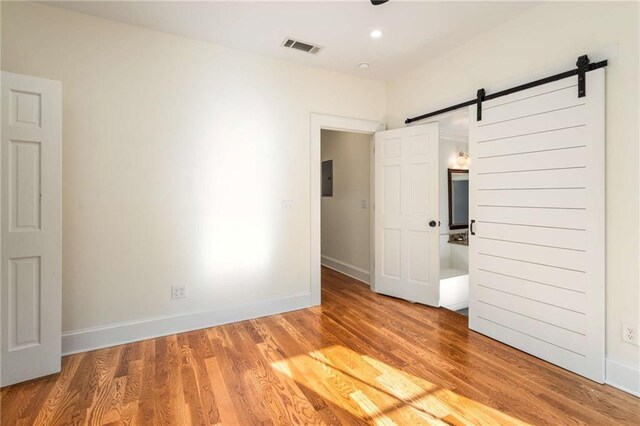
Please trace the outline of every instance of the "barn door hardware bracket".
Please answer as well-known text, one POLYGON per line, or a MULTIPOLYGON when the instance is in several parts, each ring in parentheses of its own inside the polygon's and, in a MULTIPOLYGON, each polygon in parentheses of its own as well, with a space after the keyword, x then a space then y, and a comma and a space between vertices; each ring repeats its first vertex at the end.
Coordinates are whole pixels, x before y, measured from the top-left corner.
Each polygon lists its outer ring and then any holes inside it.
POLYGON ((481 121, 482 119, 482 102, 484 101, 486 92, 485 93, 485 89, 482 88, 477 91, 477 101, 476 99, 477 105, 477 121, 481 121))
POLYGON ((587 55, 579 56, 576 64, 578 71, 578 97, 581 98, 586 96, 586 73, 588 69, 590 61, 587 55))

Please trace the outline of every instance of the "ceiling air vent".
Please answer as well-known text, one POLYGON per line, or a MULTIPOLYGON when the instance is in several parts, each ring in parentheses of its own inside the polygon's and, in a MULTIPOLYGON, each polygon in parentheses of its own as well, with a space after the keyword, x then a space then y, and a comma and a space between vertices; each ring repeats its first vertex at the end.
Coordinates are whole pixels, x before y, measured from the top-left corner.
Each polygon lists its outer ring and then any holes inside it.
POLYGON ((310 43, 304 42, 290 38, 286 38, 281 46, 301 51, 307 53, 316 55, 322 48, 322 46, 315 45, 310 43))

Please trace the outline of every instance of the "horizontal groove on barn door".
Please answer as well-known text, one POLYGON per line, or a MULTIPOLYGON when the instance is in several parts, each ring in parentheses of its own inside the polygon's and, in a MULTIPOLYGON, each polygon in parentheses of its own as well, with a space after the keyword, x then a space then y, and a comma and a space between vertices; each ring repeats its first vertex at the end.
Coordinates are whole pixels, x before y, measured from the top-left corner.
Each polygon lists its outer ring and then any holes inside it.
POLYGON ((555 148, 544 149, 531 151, 527 151, 512 153, 495 155, 485 156, 481 156, 477 157, 477 161, 478 160, 503 157, 523 155, 533 154, 538 153, 558 151, 572 149, 585 148, 587 145, 580 145, 576 146, 572 146, 555 148))
POLYGON ((548 133, 552 132, 565 130, 583 127, 586 127, 586 124, 580 124, 578 125, 570 126, 558 128, 543 130, 535 132, 530 132, 516 135, 506 136, 503 137, 478 141, 479 144, 501 140, 510 139, 526 136, 540 134, 548 133))
POLYGON ((522 259, 511 258, 492 254, 479 252, 478 255, 488 256, 508 260, 525 263, 552 268, 565 270, 575 272, 581 273, 585 273, 586 271, 559 266, 536 262, 531 261, 522 259))
POLYGON ((587 356, 583 354, 564 347, 547 341, 538 337, 532 335, 518 330, 508 326, 496 322, 488 319, 480 315, 476 317, 483 320, 513 331, 527 336, 552 346, 559 348, 577 355, 583 357, 587 356))
POLYGON ((585 190, 587 187, 539 187, 537 188, 478 188, 477 191, 511 191, 530 190, 534 191, 541 190, 585 190))
POLYGON ((534 320, 554 327, 567 331, 583 336, 586 336, 586 334, 567 328, 537 318, 517 312, 494 304, 492 304, 482 300, 478 300, 478 302, 482 303, 489 306, 509 312, 514 314, 534 320))
POLYGON ((559 167, 551 168, 533 169, 519 170, 501 171, 483 172, 479 172, 478 175, 502 174, 519 173, 536 172, 557 171, 562 170, 581 169, 585 169, 587 166, 573 166, 571 167, 559 167))
MULTIPOLYGON (((587 210, 583 207, 562 207, 540 206, 523 206, 501 205, 493 205, 479 204, 478 207, 497 208, 511 208, 534 209, 538 209, 561 210, 587 210)), ((554 189, 552 188, 545 188, 548 189, 554 189)))
POLYGON ((540 244, 521 241, 508 240, 488 237, 477 237, 480 239, 502 242, 517 244, 527 245, 541 247, 556 249, 573 251, 580 252, 586 252, 585 250, 565 247, 561 247, 549 245, 540 244))
POLYGON ((488 110, 503 106, 538 97, 548 94, 564 90, 576 88, 578 84, 574 84, 569 86, 557 89, 551 90, 541 93, 534 95, 528 96, 518 99, 511 101, 509 101, 498 104, 497 103, 490 106, 483 106, 483 110, 488 110))
POLYGON ((542 115, 556 112, 570 109, 578 107, 585 106, 585 102, 580 104, 572 105, 560 108, 545 111, 507 119, 484 124, 479 124, 478 127, 486 127, 494 125, 528 118, 542 115))
POLYGON ((586 294, 586 292, 552 284, 542 282, 525 278, 499 272, 489 270, 481 268, 478 268, 479 271, 481 271, 502 276, 528 282, 542 285, 556 288, 573 292, 581 294, 586 294))
POLYGON ((586 231, 586 229, 582 228, 557 227, 553 226, 541 225, 526 224, 518 223, 498 222, 488 221, 482 221, 478 220, 477 222, 480 223, 484 223, 502 225, 524 226, 525 227, 534 227, 554 229, 572 230, 579 231, 586 231))
POLYGON ((531 301, 564 310, 582 315, 585 315, 585 313, 571 309, 558 305, 553 304, 535 299, 510 292, 502 290, 481 284, 478 284, 479 287, 487 288, 488 289, 499 292, 531 301))

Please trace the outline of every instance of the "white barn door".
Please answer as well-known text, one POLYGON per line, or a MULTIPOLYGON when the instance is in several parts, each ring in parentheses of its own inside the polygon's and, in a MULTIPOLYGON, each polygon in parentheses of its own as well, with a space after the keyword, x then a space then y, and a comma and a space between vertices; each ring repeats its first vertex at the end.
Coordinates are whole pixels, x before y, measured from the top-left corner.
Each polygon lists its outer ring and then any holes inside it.
POLYGON ((604 113, 604 68, 586 73, 586 97, 578 98, 577 76, 568 78, 482 103, 482 121, 476 121, 476 106, 470 108, 470 221, 474 235, 470 235, 470 328, 543 359, 598 382, 604 382, 605 328, 605 204, 604 144, 605 140, 604 113))
POLYGON ((375 133, 375 292, 434 306, 439 306, 439 254, 438 197, 438 144, 439 140, 438 123, 434 123, 375 133))
POLYGON ((1 230, 0 258, 1 290, 0 385, 4 386, 60 371, 61 353, 61 84, 54 81, 10 73, 2 72, 1 147, 1 198, 0 202, 1 230))

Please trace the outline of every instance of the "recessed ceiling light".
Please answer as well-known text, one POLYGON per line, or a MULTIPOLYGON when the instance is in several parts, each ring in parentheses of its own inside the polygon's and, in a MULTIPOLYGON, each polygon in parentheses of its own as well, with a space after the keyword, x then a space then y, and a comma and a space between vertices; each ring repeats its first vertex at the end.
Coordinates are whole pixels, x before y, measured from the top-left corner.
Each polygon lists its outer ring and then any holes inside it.
POLYGON ((371 37, 374 38, 378 38, 382 36, 382 31, 380 30, 373 30, 370 34, 371 37))
POLYGON ((363 69, 368 69, 370 66, 370 64, 365 62, 361 62, 363 63, 358 64, 358 68, 363 69))

